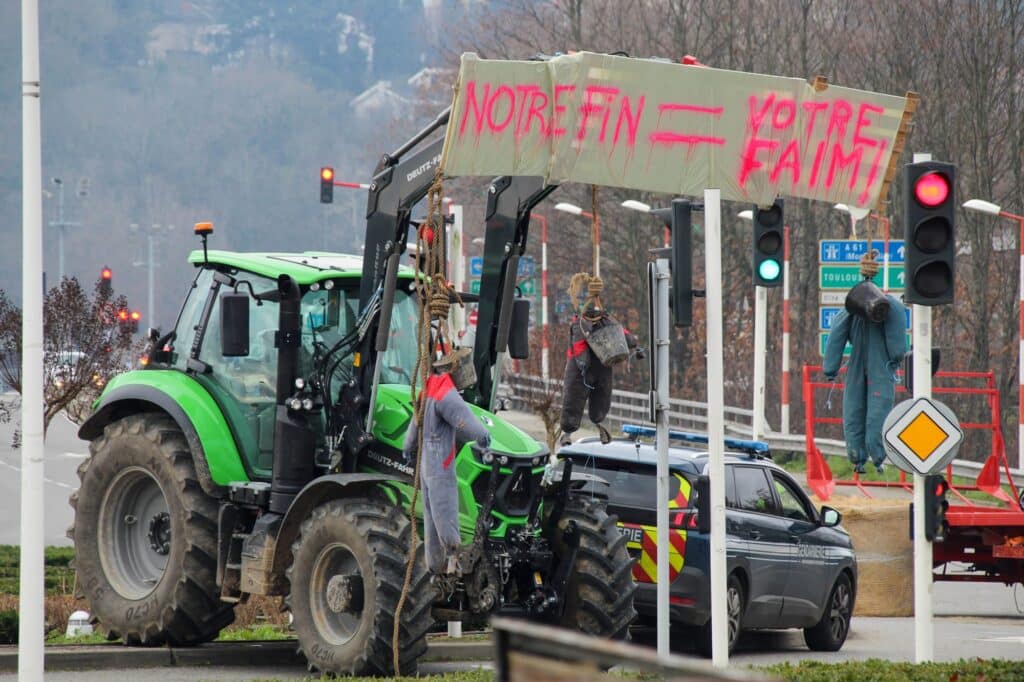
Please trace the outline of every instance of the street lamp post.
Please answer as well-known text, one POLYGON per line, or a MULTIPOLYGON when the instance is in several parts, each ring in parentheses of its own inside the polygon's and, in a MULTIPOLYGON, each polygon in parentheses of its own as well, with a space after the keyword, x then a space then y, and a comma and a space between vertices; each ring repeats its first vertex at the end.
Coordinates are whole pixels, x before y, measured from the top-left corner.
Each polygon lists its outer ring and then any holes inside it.
POLYGON ((595 217, 593 213, 585 211, 580 207, 570 203, 564 202, 560 202, 553 207, 557 210, 593 220, 594 267, 594 275, 600 278, 600 222, 599 217, 595 217))
POLYGON ((1019 229, 1019 264, 1020 268, 1019 279, 1019 325, 1018 364, 1018 468, 1024 468, 1024 216, 1013 214, 1003 210, 996 204, 978 199, 969 199, 962 206, 966 209, 998 217, 1006 218, 1017 222, 1019 229))
POLYGON ((549 352, 549 331, 547 273, 547 221, 545 216, 531 213, 531 217, 538 221, 541 226, 541 305, 542 355, 542 376, 546 388, 550 375, 549 352))
MULTIPOLYGON (((163 226, 154 223, 146 234, 147 246, 147 255, 146 260, 138 260, 133 262, 133 266, 147 266, 147 305, 146 312, 151 327, 156 327, 155 300, 155 269, 159 264, 155 256, 155 249, 159 244, 159 240, 165 232, 170 232, 174 230, 174 225, 163 226)), ((135 236, 138 232, 139 228, 137 224, 132 224, 129 231, 135 236)))
POLYGON ((64 245, 66 228, 81 225, 77 222, 69 222, 64 220, 64 184, 61 178, 55 177, 51 179, 52 183, 58 186, 58 220, 49 222, 49 226, 58 228, 58 248, 59 270, 59 281, 63 280, 65 276, 65 268, 64 245))

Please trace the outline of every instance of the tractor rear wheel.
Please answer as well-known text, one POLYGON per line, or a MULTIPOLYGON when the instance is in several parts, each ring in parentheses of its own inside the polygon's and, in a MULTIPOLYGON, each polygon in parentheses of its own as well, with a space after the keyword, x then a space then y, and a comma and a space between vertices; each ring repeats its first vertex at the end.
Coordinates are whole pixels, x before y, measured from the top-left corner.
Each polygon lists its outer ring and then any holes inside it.
POLYGON ((233 606, 220 601, 216 578, 217 532, 217 502, 202 491, 185 435, 171 418, 158 412, 128 416, 106 426, 103 434, 90 443, 90 456, 79 467, 80 488, 69 499, 76 518, 68 534, 75 544, 77 583, 111 639, 121 637, 128 645, 193 645, 212 640, 234 619, 233 606))
MULTIPOLYGON (((301 526, 300 535, 292 546, 293 562, 288 571, 290 593, 286 600, 301 649, 310 665, 324 673, 360 676, 371 675, 390 676, 394 674, 392 647, 394 620, 405 579, 411 530, 407 514, 386 500, 364 497, 331 500, 315 508, 301 526)), ((426 635, 433 622, 431 612, 433 593, 420 542, 406 600, 401 613, 399 672, 404 676, 416 676, 418 658, 426 651, 426 635)))
POLYGON ((629 627, 637 615, 633 605, 636 586, 632 577, 633 559, 627 554, 626 537, 617 532, 616 517, 608 515, 602 502, 570 494, 553 542, 556 557, 560 559, 569 550, 562 535, 570 521, 574 521, 580 534, 579 547, 575 564, 567 584, 567 591, 561 625, 598 637, 625 640, 629 638, 629 627))

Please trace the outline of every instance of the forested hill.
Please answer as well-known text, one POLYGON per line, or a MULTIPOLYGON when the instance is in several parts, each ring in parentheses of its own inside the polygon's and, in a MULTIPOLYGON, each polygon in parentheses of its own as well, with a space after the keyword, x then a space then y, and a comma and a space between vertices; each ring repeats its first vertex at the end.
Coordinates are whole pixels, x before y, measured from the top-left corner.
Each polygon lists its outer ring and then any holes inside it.
MULTIPOLYGON (((214 220, 216 247, 254 249, 353 248, 352 218, 364 210, 365 196, 338 192, 337 203, 327 208, 318 203, 318 168, 325 164, 335 165, 339 179, 367 180, 377 156, 406 133, 393 119, 414 113, 432 38, 439 25, 438 10, 426 11, 422 0, 323 0, 299 2, 264 0, 90 0, 40 3, 43 129, 44 213, 44 224, 57 219, 58 197, 51 177, 64 179, 66 220, 82 223, 69 229, 65 253, 67 272, 91 280, 105 263, 115 269, 115 285, 141 306, 145 301, 145 268, 131 265, 144 254, 144 241, 129 226, 175 225, 159 246, 157 321, 167 325, 185 284, 184 256, 195 245, 189 229, 196 220, 214 220), (88 196, 78 197, 81 178, 88 178, 88 196)), ((0 287, 20 298, 21 111, 20 2, 0 2, 0 245, 0 287)), ((49 282, 57 277, 57 233, 46 229, 46 257, 49 282)))

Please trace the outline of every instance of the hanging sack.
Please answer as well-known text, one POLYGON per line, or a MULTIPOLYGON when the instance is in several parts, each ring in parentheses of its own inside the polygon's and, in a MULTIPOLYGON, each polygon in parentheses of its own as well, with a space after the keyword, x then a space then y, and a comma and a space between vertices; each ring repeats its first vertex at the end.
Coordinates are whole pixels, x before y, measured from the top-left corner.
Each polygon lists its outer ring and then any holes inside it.
POLYGON ((448 372, 457 390, 461 391, 476 383, 477 377, 472 357, 472 347, 461 347, 451 351, 434 364, 434 368, 442 372, 448 372))
POLYGON ((863 280, 849 291, 845 300, 845 308, 851 314, 856 315, 874 324, 882 324, 886 319, 889 312, 889 301, 881 290, 870 280, 863 280))
POLYGON ((629 351, 624 330, 620 324, 609 317, 605 317, 600 327, 592 328, 589 334, 584 327, 581 319, 579 323, 581 333, 590 348, 594 353, 600 363, 608 367, 615 365, 627 359, 629 355, 629 351))

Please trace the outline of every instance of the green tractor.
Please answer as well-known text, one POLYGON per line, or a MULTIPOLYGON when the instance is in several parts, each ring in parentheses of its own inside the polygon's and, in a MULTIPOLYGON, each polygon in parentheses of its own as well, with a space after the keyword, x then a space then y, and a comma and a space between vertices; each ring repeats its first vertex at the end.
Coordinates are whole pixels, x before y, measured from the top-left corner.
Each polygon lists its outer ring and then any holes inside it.
MULTIPOLYGON (((418 311, 411 268, 399 267, 414 204, 425 196, 439 161, 441 140, 420 144, 448 121, 446 112, 378 165, 369 194, 365 258, 328 253, 237 253, 207 249, 208 224, 196 225, 204 246, 189 257, 197 272, 173 328, 166 335, 151 329, 148 366, 112 379, 78 434, 90 443, 90 455, 79 468, 80 487, 72 496, 78 584, 98 621, 128 645, 192 645, 212 640, 232 621, 234 604, 252 595, 284 595, 302 651, 312 666, 327 673, 392 674, 392 633, 404 585, 412 535, 409 511, 413 465, 400 449, 413 413, 410 384, 417 358, 418 311)), ((458 581, 431 581, 419 552, 399 620, 400 673, 413 674, 434 620, 460 620, 501 611, 610 638, 625 638, 634 615, 631 560, 613 519, 604 510, 601 481, 550 460, 546 448, 490 411, 503 357, 525 355, 524 310, 513 294, 517 262, 525 247, 530 208, 553 191, 538 178, 497 178, 489 190, 483 288, 500 294, 480 302, 474 364, 480 381, 464 395, 493 436, 489 450, 466 442, 455 459, 464 545, 458 581)))

